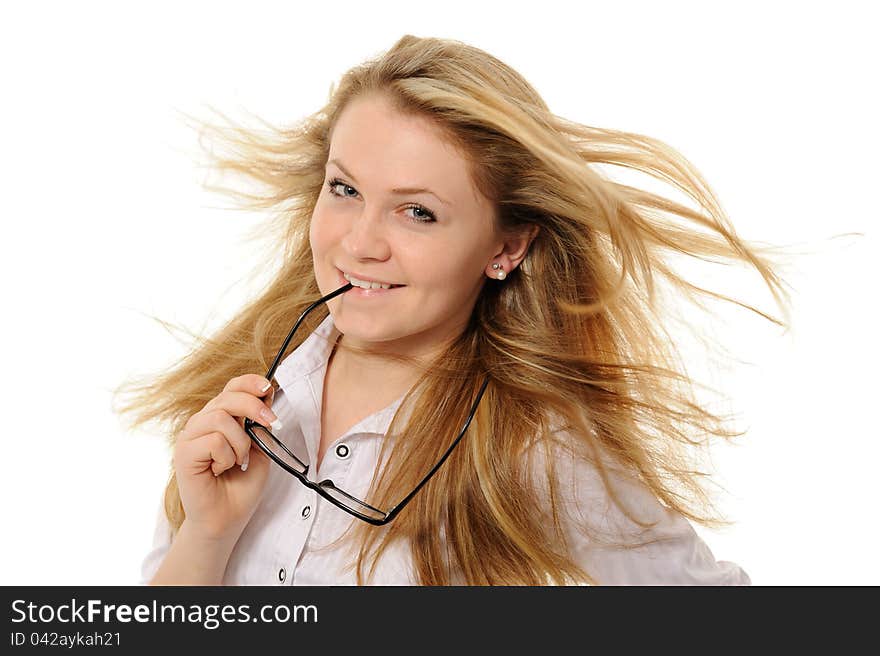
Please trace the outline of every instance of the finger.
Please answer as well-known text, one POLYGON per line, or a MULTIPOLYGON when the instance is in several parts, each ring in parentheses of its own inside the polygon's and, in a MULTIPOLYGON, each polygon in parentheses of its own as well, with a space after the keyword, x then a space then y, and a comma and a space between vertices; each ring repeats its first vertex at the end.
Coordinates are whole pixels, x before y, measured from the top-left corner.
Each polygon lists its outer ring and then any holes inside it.
POLYGON ((274 402, 275 392, 275 387, 270 387, 266 394, 263 398, 263 401, 267 407, 274 410, 273 406, 274 402))
POLYGON ((177 439, 184 441, 192 441, 214 432, 223 434, 236 454, 235 461, 241 464, 250 447, 251 439, 244 430, 239 422, 227 412, 221 409, 198 413, 191 418, 187 428, 177 439))
POLYGON ((224 435, 218 431, 201 436, 197 439, 177 445, 175 449, 175 468, 179 471, 192 471, 196 473, 202 473, 210 468, 215 476, 235 465, 235 452, 224 435))
POLYGON ((242 467, 242 471, 248 471, 257 467, 271 466, 271 460, 261 449, 255 446, 252 446, 247 456, 246 465, 242 467))
POLYGON ((256 396, 263 397, 272 387, 272 383, 263 376, 256 374, 244 374, 244 375, 233 378, 226 384, 223 391, 229 391, 248 392, 256 396))
MULTIPOLYGON (((265 398, 265 402, 268 407, 272 408, 274 402, 275 388, 271 387, 268 391, 265 398)), ((241 466, 242 471, 247 471, 249 464, 249 460, 250 448, 245 455, 241 466)), ((258 448, 256 451, 260 452, 258 448)), ((243 427, 243 420, 242 425, 243 427)))
POLYGON ((212 460, 211 469, 215 476, 219 475, 236 464, 236 454, 225 435, 221 433, 211 433, 207 441, 210 456, 212 460))
MULTIPOLYGON (((271 401, 268 403, 247 392, 224 391, 206 405, 204 411, 224 410, 232 416, 240 420, 246 417, 277 432, 283 426, 271 408, 271 401)), ((239 425, 243 425, 243 421, 239 421, 239 425)))

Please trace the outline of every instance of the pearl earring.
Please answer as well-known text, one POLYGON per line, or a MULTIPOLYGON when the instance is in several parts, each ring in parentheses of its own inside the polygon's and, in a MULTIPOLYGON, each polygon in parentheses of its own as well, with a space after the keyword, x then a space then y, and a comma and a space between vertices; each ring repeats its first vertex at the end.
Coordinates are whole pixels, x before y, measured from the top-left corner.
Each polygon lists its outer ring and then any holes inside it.
POLYGON ((504 279, 506 275, 501 265, 497 263, 493 263, 492 268, 496 270, 498 270, 497 273, 497 278, 502 280, 504 279))

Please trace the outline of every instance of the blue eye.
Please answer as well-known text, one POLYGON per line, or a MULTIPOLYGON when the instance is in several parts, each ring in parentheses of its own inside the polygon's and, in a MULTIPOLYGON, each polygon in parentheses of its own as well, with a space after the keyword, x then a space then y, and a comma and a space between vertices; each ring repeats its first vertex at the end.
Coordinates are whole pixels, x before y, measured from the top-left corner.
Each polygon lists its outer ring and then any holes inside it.
POLYGON ((346 196, 335 191, 335 187, 342 185, 343 186, 349 189, 355 189, 349 186, 342 182, 337 179, 332 179, 328 184, 329 189, 331 194, 335 196, 342 196, 342 197, 346 196))
MULTIPOLYGON (((410 216, 411 220, 417 223, 428 223, 436 221, 436 216, 431 210, 421 205, 412 203, 406 206, 406 209, 411 209, 422 214, 423 219, 418 216, 410 216)), ((350 189, 356 192, 355 188, 345 183, 337 178, 333 178, 327 184, 330 194, 339 198, 353 198, 356 196, 351 196, 335 191, 336 187, 341 186, 347 189, 350 189)))

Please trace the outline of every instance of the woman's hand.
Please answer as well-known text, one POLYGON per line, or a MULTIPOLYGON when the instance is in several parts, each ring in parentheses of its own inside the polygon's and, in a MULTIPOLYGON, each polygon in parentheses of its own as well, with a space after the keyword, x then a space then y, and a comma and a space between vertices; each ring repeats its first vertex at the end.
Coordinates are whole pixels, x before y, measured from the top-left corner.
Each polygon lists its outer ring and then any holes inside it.
POLYGON ((188 420, 184 428, 177 436, 173 459, 180 496, 190 528, 204 538, 237 540, 253 514, 268 479, 270 461, 259 448, 251 448, 251 439, 243 429, 245 416, 267 427, 277 418, 271 410, 274 388, 265 389, 268 381, 258 374, 246 374, 230 380, 222 391, 188 420), (267 395, 267 404, 261 397, 267 395))

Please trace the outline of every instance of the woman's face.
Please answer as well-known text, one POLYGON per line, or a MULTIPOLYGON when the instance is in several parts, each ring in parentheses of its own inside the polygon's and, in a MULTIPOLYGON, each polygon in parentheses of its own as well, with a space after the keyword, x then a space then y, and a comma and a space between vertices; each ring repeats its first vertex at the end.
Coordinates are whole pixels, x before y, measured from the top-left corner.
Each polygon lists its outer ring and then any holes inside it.
POLYGON ((375 95, 356 99, 342 111, 332 132, 325 182, 312 216, 310 238, 316 277, 322 296, 348 283, 344 275, 351 274, 362 280, 390 283, 401 287, 365 291, 355 287, 327 303, 335 325, 349 343, 382 347, 412 355, 424 354, 463 331, 483 284, 504 284, 490 279, 492 263, 505 244, 494 229, 491 204, 475 190, 469 177, 466 161, 443 139, 426 119, 405 116, 392 109, 388 101, 375 95))

